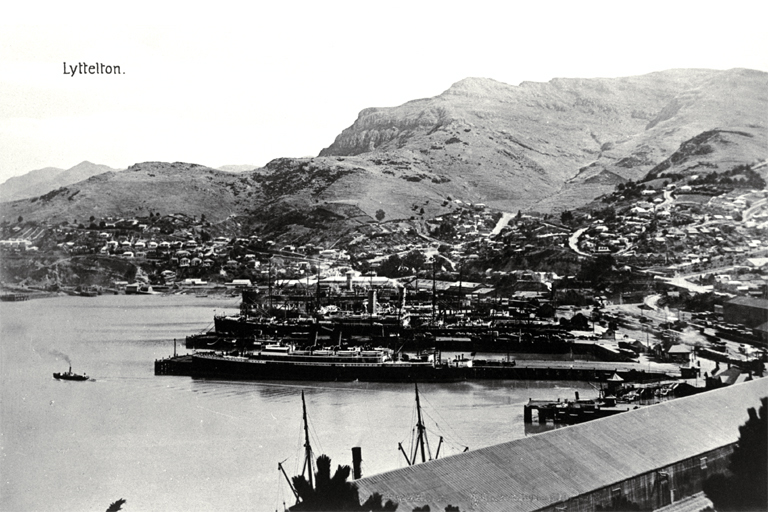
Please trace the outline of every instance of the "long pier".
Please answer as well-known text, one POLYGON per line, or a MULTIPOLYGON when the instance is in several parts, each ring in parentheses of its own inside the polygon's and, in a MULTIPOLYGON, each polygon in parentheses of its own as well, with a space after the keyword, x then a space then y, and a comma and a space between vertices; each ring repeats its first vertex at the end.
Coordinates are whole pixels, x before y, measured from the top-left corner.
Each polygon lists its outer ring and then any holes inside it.
MULTIPOLYGON (((565 380, 599 382, 606 382, 612 375, 617 374, 627 382, 650 382, 680 377, 679 372, 665 371, 660 368, 653 371, 646 370, 647 366, 634 363, 618 363, 570 361, 557 361, 538 360, 534 361, 476 361, 452 370, 458 370, 462 380, 565 380)), ((195 376, 191 355, 182 355, 154 361, 155 375, 195 376)))
POLYGON ((157 360, 155 360, 154 367, 154 371, 155 375, 165 375, 188 376, 192 376, 192 355, 182 355, 180 356, 172 356, 168 358, 157 360))

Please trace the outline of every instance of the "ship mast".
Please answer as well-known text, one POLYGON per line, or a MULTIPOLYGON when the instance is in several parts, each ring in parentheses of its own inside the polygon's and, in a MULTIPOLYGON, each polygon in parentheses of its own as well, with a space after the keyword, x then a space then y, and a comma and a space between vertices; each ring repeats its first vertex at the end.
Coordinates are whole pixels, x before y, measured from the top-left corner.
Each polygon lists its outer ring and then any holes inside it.
POLYGON ((302 395, 303 416, 305 436, 305 460, 302 475, 308 470, 308 475, 307 480, 311 488, 314 488, 313 481, 313 465, 312 460, 313 456, 309 438, 308 422, 304 392, 302 391, 301 397, 302 395))
MULTIPOLYGON (((415 390, 417 414, 417 423, 416 427, 418 432, 417 446, 414 449, 414 453, 411 460, 415 461, 417 450, 420 450, 422 463, 426 462, 425 451, 425 445, 428 453, 429 451, 428 441, 426 435, 426 429, 423 423, 422 419, 419 395, 418 390, 418 386, 415 382, 415 390)), ((431 460, 431 453, 429 453, 430 458, 431 460)))
MULTIPOLYGON (((425 426, 422 418, 418 388, 417 384, 415 384, 417 419, 416 430, 417 428, 417 438, 413 448, 413 452, 409 458, 401 443, 398 444, 399 449, 403 454, 409 466, 416 464, 416 459, 420 451, 422 463, 427 461, 427 455, 431 461, 432 457, 425 426)), ((443 441, 443 437, 441 435, 435 459, 438 458, 441 445, 443 441)))
MULTIPOLYGON (((303 390, 301 394, 302 400, 303 417, 305 438, 305 459, 302 471, 302 475, 309 484, 310 488, 314 489, 313 474, 313 464, 312 460, 313 456, 309 438, 308 420, 304 393, 303 390), (308 471, 308 477, 306 474, 308 471)), ((288 476, 281 462, 278 465, 278 469, 284 476, 289 486, 297 501, 297 505, 300 501, 300 497, 299 493, 288 476)))

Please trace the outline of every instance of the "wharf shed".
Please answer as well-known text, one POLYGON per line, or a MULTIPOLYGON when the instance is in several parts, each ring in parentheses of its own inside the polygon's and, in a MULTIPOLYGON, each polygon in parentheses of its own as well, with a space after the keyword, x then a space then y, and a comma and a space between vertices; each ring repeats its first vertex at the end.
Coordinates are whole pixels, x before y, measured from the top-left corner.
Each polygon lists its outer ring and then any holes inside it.
POLYGON ((725 322, 733 324, 741 324, 749 328, 755 328, 767 322, 768 322, 768 299, 764 299, 748 297, 737 297, 723 304, 723 314, 725 322))
POLYGON ((620 414, 368 477, 356 481, 361 496, 368 496, 375 492, 398 503, 402 511, 429 505, 430 509, 442 511, 450 504, 462 511, 588 511, 609 507, 618 500, 648 509, 656 509, 701 491, 703 482, 708 476, 726 471, 733 447, 739 438, 739 428, 749 417, 748 408, 760 408, 760 398, 768 396, 768 379, 757 379, 749 382, 633 410, 620 414))

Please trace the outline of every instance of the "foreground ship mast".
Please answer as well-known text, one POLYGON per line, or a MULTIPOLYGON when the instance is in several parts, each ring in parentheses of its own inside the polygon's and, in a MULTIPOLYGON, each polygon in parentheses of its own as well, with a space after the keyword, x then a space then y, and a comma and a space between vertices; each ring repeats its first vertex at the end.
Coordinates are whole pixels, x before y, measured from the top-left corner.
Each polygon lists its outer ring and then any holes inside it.
MULTIPOLYGON (((305 459, 302 470, 301 476, 304 476, 309 484, 310 488, 314 488, 313 475, 314 471, 313 464, 313 455, 309 437, 308 421, 305 398, 303 390, 301 394, 302 400, 303 418, 305 438, 305 459)), ((282 466, 282 462, 278 462, 278 470, 282 472, 298 504, 300 498, 298 492, 282 466)))
POLYGON ((306 470, 308 473, 308 482, 310 487, 314 487, 313 482, 313 456, 309 438, 308 423, 304 393, 302 390, 302 396, 303 416, 305 436, 305 460, 302 472, 302 476, 306 470))
MULTIPOLYGON (((417 438, 410 458, 403 448, 401 443, 397 443, 399 448, 405 458, 408 465, 412 465, 416 464, 416 459, 419 453, 421 454, 421 463, 432 460, 432 455, 430 449, 425 426, 422 417, 418 387, 415 383, 416 408, 417 412, 417 422, 416 426, 417 434, 417 438), (429 459, 426 458, 428 454, 429 459)), ((440 448, 444 439, 440 435, 440 439, 434 459, 439 457, 440 448)))

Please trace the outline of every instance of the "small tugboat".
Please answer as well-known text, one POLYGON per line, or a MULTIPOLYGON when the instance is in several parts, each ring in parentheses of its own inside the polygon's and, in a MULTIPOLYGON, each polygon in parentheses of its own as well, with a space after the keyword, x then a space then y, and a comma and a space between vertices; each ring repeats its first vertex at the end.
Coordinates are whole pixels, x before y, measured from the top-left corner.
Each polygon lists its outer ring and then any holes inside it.
POLYGON ((86 374, 82 374, 82 375, 71 372, 71 367, 70 365, 68 372, 58 373, 60 372, 54 372, 53 377, 58 380, 63 380, 84 381, 90 379, 86 374))

